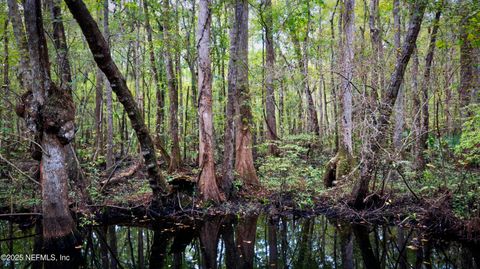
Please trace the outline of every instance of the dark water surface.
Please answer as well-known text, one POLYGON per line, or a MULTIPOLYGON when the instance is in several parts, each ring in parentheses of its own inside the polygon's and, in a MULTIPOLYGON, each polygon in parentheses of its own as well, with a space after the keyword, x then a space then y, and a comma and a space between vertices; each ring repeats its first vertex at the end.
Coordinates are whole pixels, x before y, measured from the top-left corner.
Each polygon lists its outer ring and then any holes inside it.
MULTIPOLYGON (((133 225, 120 225, 84 227, 85 237, 77 258, 68 257, 71 262, 65 262, 58 268, 262 268, 400 268, 478 268, 480 252, 478 248, 463 246, 456 242, 447 242, 426 237, 413 229, 390 226, 361 226, 338 222, 322 216, 307 218, 273 218, 261 215, 246 217, 218 217, 200 221, 189 220, 180 222, 165 221, 137 223, 133 225)), ((27 261, 27 254, 37 254, 39 236, 28 236, 35 234, 35 229, 7 222, 0 221, 0 254, 3 254, 0 268, 41 268, 42 263, 27 261), (23 259, 23 261, 9 262, 7 258, 23 259)), ((48 268, 59 262, 45 261, 42 266, 48 268)), ((46 259, 51 257, 40 257, 46 259)))

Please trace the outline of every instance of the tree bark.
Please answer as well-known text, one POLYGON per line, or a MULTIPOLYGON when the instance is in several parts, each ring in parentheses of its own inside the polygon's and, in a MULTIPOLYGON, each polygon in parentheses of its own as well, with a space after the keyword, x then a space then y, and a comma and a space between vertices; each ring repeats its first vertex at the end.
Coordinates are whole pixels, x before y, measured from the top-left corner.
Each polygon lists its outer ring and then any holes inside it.
POLYGON ((238 49, 238 45, 236 41, 239 29, 235 16, 231 23, 230 40, 230 55, 228 67, 228 81, 226 113, 225 121, 224 144, 223 165, 222 169, 223 175, 222 177, 221 188, 228 198, 231 194, 233 189, 234 171, 234 155, 235 153, 234 148, 235 130, 234 121, 236 97, 236 78, 237 74, 236 63, 236 54, 238 49))
POLYGON ((353 154, 353 147, 352 136, 353 128, 352 113, 353 109, 352 98, 352 84, 354 68, 354 12, 355 0, 344 0, 344 4, 341 15, 342 29, 342 34, 340 38, 341 58, 341 67, 342 79, 340 83, 340 92, 339 94, 341 119, 337 154, 327 163, 326 170, 323 179, 325 187, 332 187, 334 182, 345 178, 350 173, 354 163, 353 154))
POLYGON ((211 14, 211 0, 200 0, 199 4, 198 27, 197 33, 198 59, 198 75, 199 103, 198 113, 199 119, 199 163, 200 171, 198 183, 201 196, 203 200, 211 200, 218 203, 224 199, 217 186, 215 175, 214 152, 213 117, 212 112, 212 77, 210 51, 210 31, 212 15, 211 14))
MULTIPOLYGON (((106 108, 107 112, 106 119, 107 126, 106 147, 106 167, 107 171, 113 168, 114 163, 113 140, 113 102, 112 89, 113 83, 107 77, 106 86, 106 108)), ((103 27, 103 35, 105 43, 109 51, 110 42, 109 23, 109 10, 108 6, 109 4, 109 0, 103 0, 104 5, 103 10, 104 14, 103 27)), ((106 77, 107 76, 104 70, 102 70, 106 77)))
POLYGON ((172 54, 174 43, 173 43, 170 31, 172 30, 170 19, 171 13, 169 2, 168 0, 163 0, 164 10, 165 14, 164 15, 163 27, 164 29, 163 34, 165 45, 164 50, 164 54, 168 88, 169 92, 170 108, 169 106, 170 117, 169 122, 171 141, 172 140, 170 157, 169 172, 173 172, 179 168, 181 164, 178 121, 178 87, 174 67, 174 58, 172 54))
MULTIPOLYGON (((53 23, 53 35, 54 45, 57 52, 57 66, 59 70, 60 80, 60 89, 68 94, 73 101, 73 94, 71 86, 72 82, 72 78, 69 58, 68 57, 68 49, 61 11, 61 0, 52 0, 47 2, 50 7, 51 15, 53 23)), ((73 187, 78 194, 81 202, 81 206, 85 206, 86 204, 91 202, 91 199, 86 191, 87 184, 86 184, 84 175, 76 154, 75 149, 71 143, 66 150, 66 157, 68 177, 72 183, 73 187)))
POLYGON ((70 87, 72 81, 70 63, 68 59, 68 50, 67 46, 65 33, 61 11, 61 0, 51 0, 50 5, 50 9, 52 18, 53 30, 53 39, 57 54, 57 65, 59 70, 60 78, 60 88, 67 91, 71 93, 71 85, 70 87))
MULTIPOLYGON (((271 0, 264 0, 266 13, 265 16, 265 23, 264 30, 265 28, 266 54, 266 74, 265 78, 266 94, 266 123, 267 127, 266 136, 269 141, 278 140, 276 123, 275 106, 275 92, 274 88, 275 70, 275 54, 273 36, 273 25, 272 2, 271 0)), ((269 154, 275 154, 277 150, 274 143, 270 142, 269 147, 269 154)))
POLYGON ((42 20, 41 5, 39 0, 27 0, 24 7, 25 13, 25 23, 28 36, 29 59, 33 78, 32 84, 32 100, 29 111, 33 112, 26 116, 33 118, 36 125, 30 130, 40 137, 43 150, 40 165, 40 180, 42 187, 42 213, 44 245, 47 251, 72 251, 77 243, 74 221, 69 211, 67 186, 68 176, 66 161, 66 151, 75 134, 74 129, 74 106, 71 96, 58 90, 51 80, 49 68, 48 53, 42 20), (69 105, 59 105, 60 103, 69 105))
POLYGON ((340 108, 342 116, 341 121, 340 151, 344 151, 349 156, 353 156, 352 131, 353 131, 352 112, 352 86, 351 82, 353 78, 354 64, 353 66, 354 54, 354 18, 354 10, 355 4, 354 0, 345 0, 343 11, 343 32, 342 65, 342 73, 345 78, 341 80, 340 97, 340 108))
POLYGON ((360 166, 360 177, 355 184, 352 194, 354 198, 353 206, 357 208, 363 207, 365 198, 368 192, 370 179, 374 176, 374 171, 376 167, 378 156, 375 156, 380 152, 380 147, 384 142, 386 133, 388 128, 393 107, 397 97, 401 83, 403 79, 408 62, 414 49, 423 18, 427 1, 423 0, 416 0, 413 10, 414 10, 411 18, 409 28, 400 55, 396 61, 395 68, 391 76, 390 81, 379 108, 379 117, 375 126, 377 131, 368 138, 370 146, 363 149, 361 154, 362 158, 360 166))
POLYGON ((160 196, 164 194, 168 191, 168 184, 162 175, 156 159, 155 148, 143 118, 128 87, 124 78, 112 58, 110 52, 108 44, 100 31, 98 27, 82 0, 65 0, 66 3, 73 16, 80 26, 96 62, 99 67, 104 73, 108 79, 113 90, 122 104, 130 119, 132 126, 136 133, 139 141, 149 177, 149 183, 154 196, 153 199, 159 201, 160 196))
POLYGON ((247 0, 235 0, 235 24, 238 27, 231 46, 235 48, 231 53, 230 57, 234 58, 233 61, 233 68, 235 68, 235 76, 231 78, 235 79, 236 106, 235 104, 237 117, 236 116, 235 159, 235 169, 241 179, 246 186, 258 185, 259 183, 253 161, 252 142, 252 130, 253 124, 250 103, 250 99, 248 75, 248 15, 249 11, 247 0))

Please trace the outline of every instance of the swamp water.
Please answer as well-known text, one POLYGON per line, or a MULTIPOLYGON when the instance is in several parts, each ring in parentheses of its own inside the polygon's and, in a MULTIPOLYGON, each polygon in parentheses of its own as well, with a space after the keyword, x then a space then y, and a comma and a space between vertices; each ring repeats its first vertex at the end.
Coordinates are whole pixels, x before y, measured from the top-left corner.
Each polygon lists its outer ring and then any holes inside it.
MULTIPOLYGON (((242 217, 217 217, 204 220, 163 221, 88 227, 83 227, 84 241, 80 249, 80 258, 63 261, 62 266, 57 262, 45 261, 43 267, 70 268, 241 268, 398 268, 479 268, 479 260, 480 250, 464 246, 456 242, 447 242, 425 237, 413 229, 393 226, 362 226, 343 223, 321 216, 306 218, 273 218, 261 215, 242 217)), ((2 257, 0 268, 42 268, 39 262, 27 261, 27 254, 36 254, 35 242, 40 239, 32 227, 27 228, 1 220, 0 225, 0 253, 2 257), (23 261, 12 262, 4 258, 13 253, 23 261)))

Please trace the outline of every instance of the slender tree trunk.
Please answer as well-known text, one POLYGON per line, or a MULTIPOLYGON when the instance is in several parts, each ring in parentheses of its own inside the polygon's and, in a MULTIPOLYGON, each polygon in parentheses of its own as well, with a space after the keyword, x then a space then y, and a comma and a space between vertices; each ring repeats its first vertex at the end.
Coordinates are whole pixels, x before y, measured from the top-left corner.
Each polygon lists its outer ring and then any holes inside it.
MULTIPOLYGON (((418 83, 419 61, 417 49, 415 46, 413 54, 413 59, 411 72, 412 82, 412 111, 411 115, 412 119, 412 128, 414 141, 414 145, 412 148, 412 155, 417 163, 417 158, 422 155, 423 149, 420 149, 421 124, 421 103, 419 90, 418 83)), ((415 164, 415 169, 418 167, 418 163, 415 164)))
MULTIPOLYGON (((112 88, 111 81, 108 79, 106 82, 106 108, 107 112, 106 119, 107 126, 106 147, 106 167, 107 171, 113 168, 114 163, 113 140, 113 103, 112 88)), ((107 49, 110 45, 109 20, 109 0, 103 0, 104 5, 103 10, 104 14, 103 21, 103 36, 106 43, 107 49)), ((105 75, 107 74, 102 70, 105 75)))
POLYGON ((469 20, 470 12, 468 7, 464 7, 463 15, 461 20, 460 29, 460 75, 459 99, 460 121, 459 128, 469 114, 467 110, 467 107, 470 103, 472 95, 473 95, 475 80, 474 76, 475 72, 475 65, 479 65, 476 61, 475 53, 475 49, 473 46, 471 38, 469 38, 469 20))
POLYGON ((137 268, 140 269, 141 269, 145 268, 144 257, 144 237, 143 228, 139 228, 138 230, 137 241, 137 248, 138 264, 137 268))
POLYGON ((268 220, 268 263, 269 261, 268 268, 270 268, 275 269, 279 267, 278 261, 279 261, 277 245, 277 234, 278 220, 276 220, 272 217, 269 217, 268 220))
POLYGON ((171 142, 172 140, 171 148, 169 170, 171 172, 176 170, 181 166, 180 146, 179 142, 178 111, 178 89, 177 80, 174 67, 174 57, 172 53, 174 43, 170 32, 173 28, 170 20, 171 12, 169 2, 168 0, 163 0, 164 10, 164 30, 163 34, 165 43, 164 52, 165 63, 167 79, 167 83, 169 91, 170 109, 169 107, 170 117, 170 121, 169 119, 171 142))
POLYGON ((369 26, 373 53, 373 59, 372 81, 371 83, 373 88, 370 97, 370 103, 371 101, 373 106, 377 101, 377 92, 381 92, 384 88, 383 81, 382 65, 383 61, 383 52, 382 37, 380 27, 379 4, 379 0, 371 0, 370 3, 369 26))
POLYGON ((27 46, 27 42, 24 25, 21 18, 22 18, 18 9, 17 1, 13 0, 8 0, 9 18, 11 22, 16 43, 19 53, 20 58, 19 61, 19 70, 18 74, 22 87, 27 91, 32 91, 32 76, 30 68, 28 47, 27 46))
MULTIPOLYGON (((402 143, 402 136, 404 125, 404 88, 405 87, 401 86, 397 98, 395 105, 395 124, 393 137, 393 141, 394 147, 397 151, 401 151, 402 143)), ((394 29, 394 47, 396 57, 400 56, 401 44, 401 33, 400 10, 400 0, 394 0, 393 7, 394 29)))
MULTIPOLYGON (((25 92, 24 95, 28 95, 33 92, 33 77, 31 71, 29 59, 30 58, 27 44, 27 40, 24 25, 19 11, 17 2, 14 0, 8 0, 9 18, 11 22, 16 44, 19 51, 19 66, 17 74, 21 85, 25 92)), ((24 117, 25 122, 28 129, 34 130, 36 125, 34 117, 24 117)), ((40 160, 41 156, 35 156, 35 152, 39 149, 31 142, 29 147, 34 150, 31 153, 35 160, 40 160)), ((29 135, 36 143, 40 143, 39 136, 33 132, 29 135)), ((18 108, 25 108, 25 105, 20 103, 16 105, 17 115, 18 113, 18 108)), ((33 114, 35 111, 31 111, 33 114)))
POLYGON ((214 152, 213 116, 212 113, 212 77, 210 53, 210 44, 211 10, 211 0, 200 0, 199 9, 197 37, 198 55, 198 75, 199 103, 198 113, 199 119, 199 162, 200 172, 198 182, 201 196, 203 200, 211 200, 217 203, 225 199, 220 192, 217 185, 215 175, 214 152))
MULTIPOLYGON (((265 25, 266 57, 266 75, 265 79, 266 93, 266 118, 267 132, 266 132, 268 140, 278 140, 277 132, 275 110, 275 92, 274 88, 275 70, 275 53, 273 39, 273 23, 272 4, 271 0, 264 0, 266 13, 265 25)), ((275 154, 277 150, 275 144, 271 143, 269 146, 269 150, 270 154, 275 154)))
POLYGON ((53 28, 53 39, 56 50, 57 56, 57 65, 59 70, 60 78, 60 89, 68 91, 71 95, 71 84, 72 80, 71 73, 70 63, 68 59, 68 50, 67 46, 65 33, 61 11, 61 0, 51 0, 50 4, 49 2, 51 12, 53 28))
POLYGON ((307 27, 306 34, 303 41, 303 47, 302 66, 301 70, 303 75, 304 84, 304 88, 308 106, 308 131, 313 133, 318 136, 320 135, 320 129, 318 121, 318 117, 313 98, 312 92, 310 88, 308 68, 309 62, 308 48, 309 48, 309 37, 311 21, 310 5, 310 1, 307 1, 307 27))
POLYGON ((363 207, 365 198, 369 189, 369 183, 373 176, 377 161, 379 159, 376 155, 380 152, 380 147, 384 142, 394 104, 397 98, 398 92, 408 63, 415 46, 416 41, 420 30, 426 5, 426 1, 422 0, 417 0, 414 5, 414 11, 411 18, 409 27, 401 53, 396 61, 395 68, 390 79, 390 81, 382 101, 379 107, 379 117, 376 124, 376 132, 369 137, 370 147, 362 150, 362 158, 360 166, 360 177, 356 182, 352 193, 354 197, 353 205, 357 208, 363 207))
POLYGON ((95 118, 96 140, 95 145, 96 149, 93 160, 99 155, 104 155, 103 130, 103 95, 104 79, 102 71, 97 67, 96 77, 95 96, 95 118))
POLYGON ((160 74, 156 62, 154 48, 153 43, 152 28, 150 24, 150 20, 149 5, 147 0, 143 0, 143 5, 145 17, 145 27, 147 34, 147 38, 150 64, 153 75, 153 82, 155 86, 156 100, 157 107, 156 113, 155 142, 157 147, 160 151, 166 163, 170 164, 170 157, 164 146, 161 136, 163 129, 164 122, 165 116, 165 96, 164 89, 160 86, 161 81, 160 74))
POLYGON ((259 183, 253 161, 252 142, 252 130, 253 124, 250 103, 250 99, 248 75, 248 12, 248 0, 235 0, 235 23, 238 27, 236 35, 232 41, 232 47, 236 48, 231 53, 230 57, 234 58, 235 77, 232 78, 235 79, 236 105, 236 124, 235 151, 235 169, 239 176, 243 181, 245 185, 258 185, 259 183))
MULTIPOLYGON (((330 19, 330 26, 331 32, 330 49, 331 53, 330 58, 330 78, 331 90, 333 102, 333 118, 338 119, 337 114, 338 116, 337 109, 337 101, 336 86, 334 74, 334 70, 336 58, 334 47, 335 39, 335 33, 334 20, 338 5, 340 0, 337 0, 335 5, 334 10, 330 19)), ((338 123, 338 120, 334 120, 335 145, 335 148, 338 152, 339 146, 338 123)))
POLYGON ((108 238, 108 246, 110 253, 111 258, 110 259, 110 269, 117 269, 118 265, 117 262, 118 256, 117 237, 115 226, 116 225, 110 225, 112 226, 108 226, 108 234, 107 232, 108 238))
POLYGON ((436 39, 439 26, 439 22, 441 14, 441 10, 438 10, 436 13, 430 38, 430 42, 425 60, 425 66, 422 84, 421 89, 422 103, 421 124, 420 135, 417 147, 417 155, 415 159, 417 167, 416 168, 417 172, 420 172, 424 170, 426 164, 426 160, 423 151, 427 149, 427 143, 429 131, 429 96, 428 91, 430 88, 430 83, 431 71, 434 54, 436 43, 436 39))
MULTIPOLYGON (((142 113, 142 115, 145 119, 144 108, 143 104, 144 100, 142 89, 140 87, 140 82, 141 76, 140 72, 141 66, 141 59, 140 36, 140 23, 137 19, 134 23, 135 38, 133 52, 133 60, 134 62, 133 71, 135 90, 136 101, 139 108, 142 113)), ((137 16, 142 16, 141 11, 139 15, 138 13, 137 16)))
POLYGON ((234 119, 235 113, 236 91, 236 81, 237 71, 236 67, 237 57, 238 43, 236 40, 238 36, 239 27, 235 16, 231 23, 230 40, 230 54, 228 72, 228 87, 226 111, 225 121, 224 144, 223 165, 222 169, 223 173, 221 188, 228 198, 230 196, 233 189, 234 171, 234 146, 235 132, 234 119))
POLYGON ((353 154, 352 133, 353 129, 352 114, 352 86, 351 82, 353 78, 354 62, 353 64, 354 56, 354 10, 355 4, 354 0, 345 0, 343 11, 343 37, 342 63, 343 71, 342 69, 343 76, 347 79, 342 79, 340 91, 340 98, 341 120, 340 151, 344 151, 346 155, 350 158, 353 154))
MULTIPOLYGON (((4 104, 5 112, 5 117, 3 114, 3 108, 0 107, 0 119, 5 123, 0 124, 0 128, 3 130, 4 135, 13 125, 10 119, 10 111, 12 110, 9 104, 9 93, 10 89, 9 70, 10 66, 9 65, 9 34, 8 30, 9 20, 7 17, 4 24, 4 35, 3 39, 4 47, 4 51, 3 74, 3 79, 2 92, 4 104)), ((0 139, 0 148, 4 148, 8 157, 10 151, 8 145, 4 146, 2 143, 3 139, 0 139)))
POLYGON ((140 145, 149 177, 149 183, 153 193, 155 201, 159 201, 160 196, 168 191, 168 185, 161 173, 156 158, 154 145, 144 121, 132 95, 127 87, 125 79, 114 62, 111 56, 108 44, 99 29, 82 0, 65 0, 70 11, 80 26, 87 41, 97 64, 107 77, 113 90, 117 95, 120 102, 121 102, 131 121, 132 127, 135 131, 140 145))
MULTIPOLYGON (((296 59, 297 57, 298 67, 302 76, 301 84, 306 97, 307 105, 307 131, 315 134, 318 136, 320 132, 318 122, 318 118, 309 84, 308 62, 308 46, 309 42, 308 35, 310 31, 310 12, 308 10, 307 28, 303 42, 303 54, 302 51, 302 46, 298 37, 297 33, 297 29, 290 29, 290 33, 294 48, 296 59)), ((303 95, 299 94, 300 98, 300 104, 302 101, 302 96, 303 95)), ((303 109, 299 109, 299 113, 301 113, 303 109)), ((307 2, 308 8, 309 9, 309 2, 307 2)), ((301 116, 298 120, 301 120, 301 116)))

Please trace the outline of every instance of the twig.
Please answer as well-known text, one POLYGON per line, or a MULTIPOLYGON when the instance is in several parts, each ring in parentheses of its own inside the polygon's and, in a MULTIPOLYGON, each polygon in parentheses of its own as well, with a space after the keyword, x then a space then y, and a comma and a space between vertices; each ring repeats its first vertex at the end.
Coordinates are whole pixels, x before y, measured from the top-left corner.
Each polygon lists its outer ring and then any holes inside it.
POLYGON ((422 201, 421 200, 410 187, 408 183, 403 175, 398 169, 398 168, 395 169, 401 177, 405 184, 408 189, 418 201, 422 201))
POLYGON ((18 216, 30 216, 34 215, 41 216, 43 215, 40 213, 9 213, 7 214, 0 214, 0 217, 18 216))
POLYGON ((14 237, 2 239, 0 239, 0 242, 7 241, 11 241, 15 240, 22 239, 30 237, 34 237, 35 236, 40 235, 40 233, 36 233, 36 234, 27 235, 18 237, 14 237))
POLYGON ((38 185, 40 185, 40 183, 21 170, 21 169, 16 166, 2 155, 0 153, 0 159, 1 159, 14 168, 20 173, 24 176, 31 180, 33 182, 38 185))

